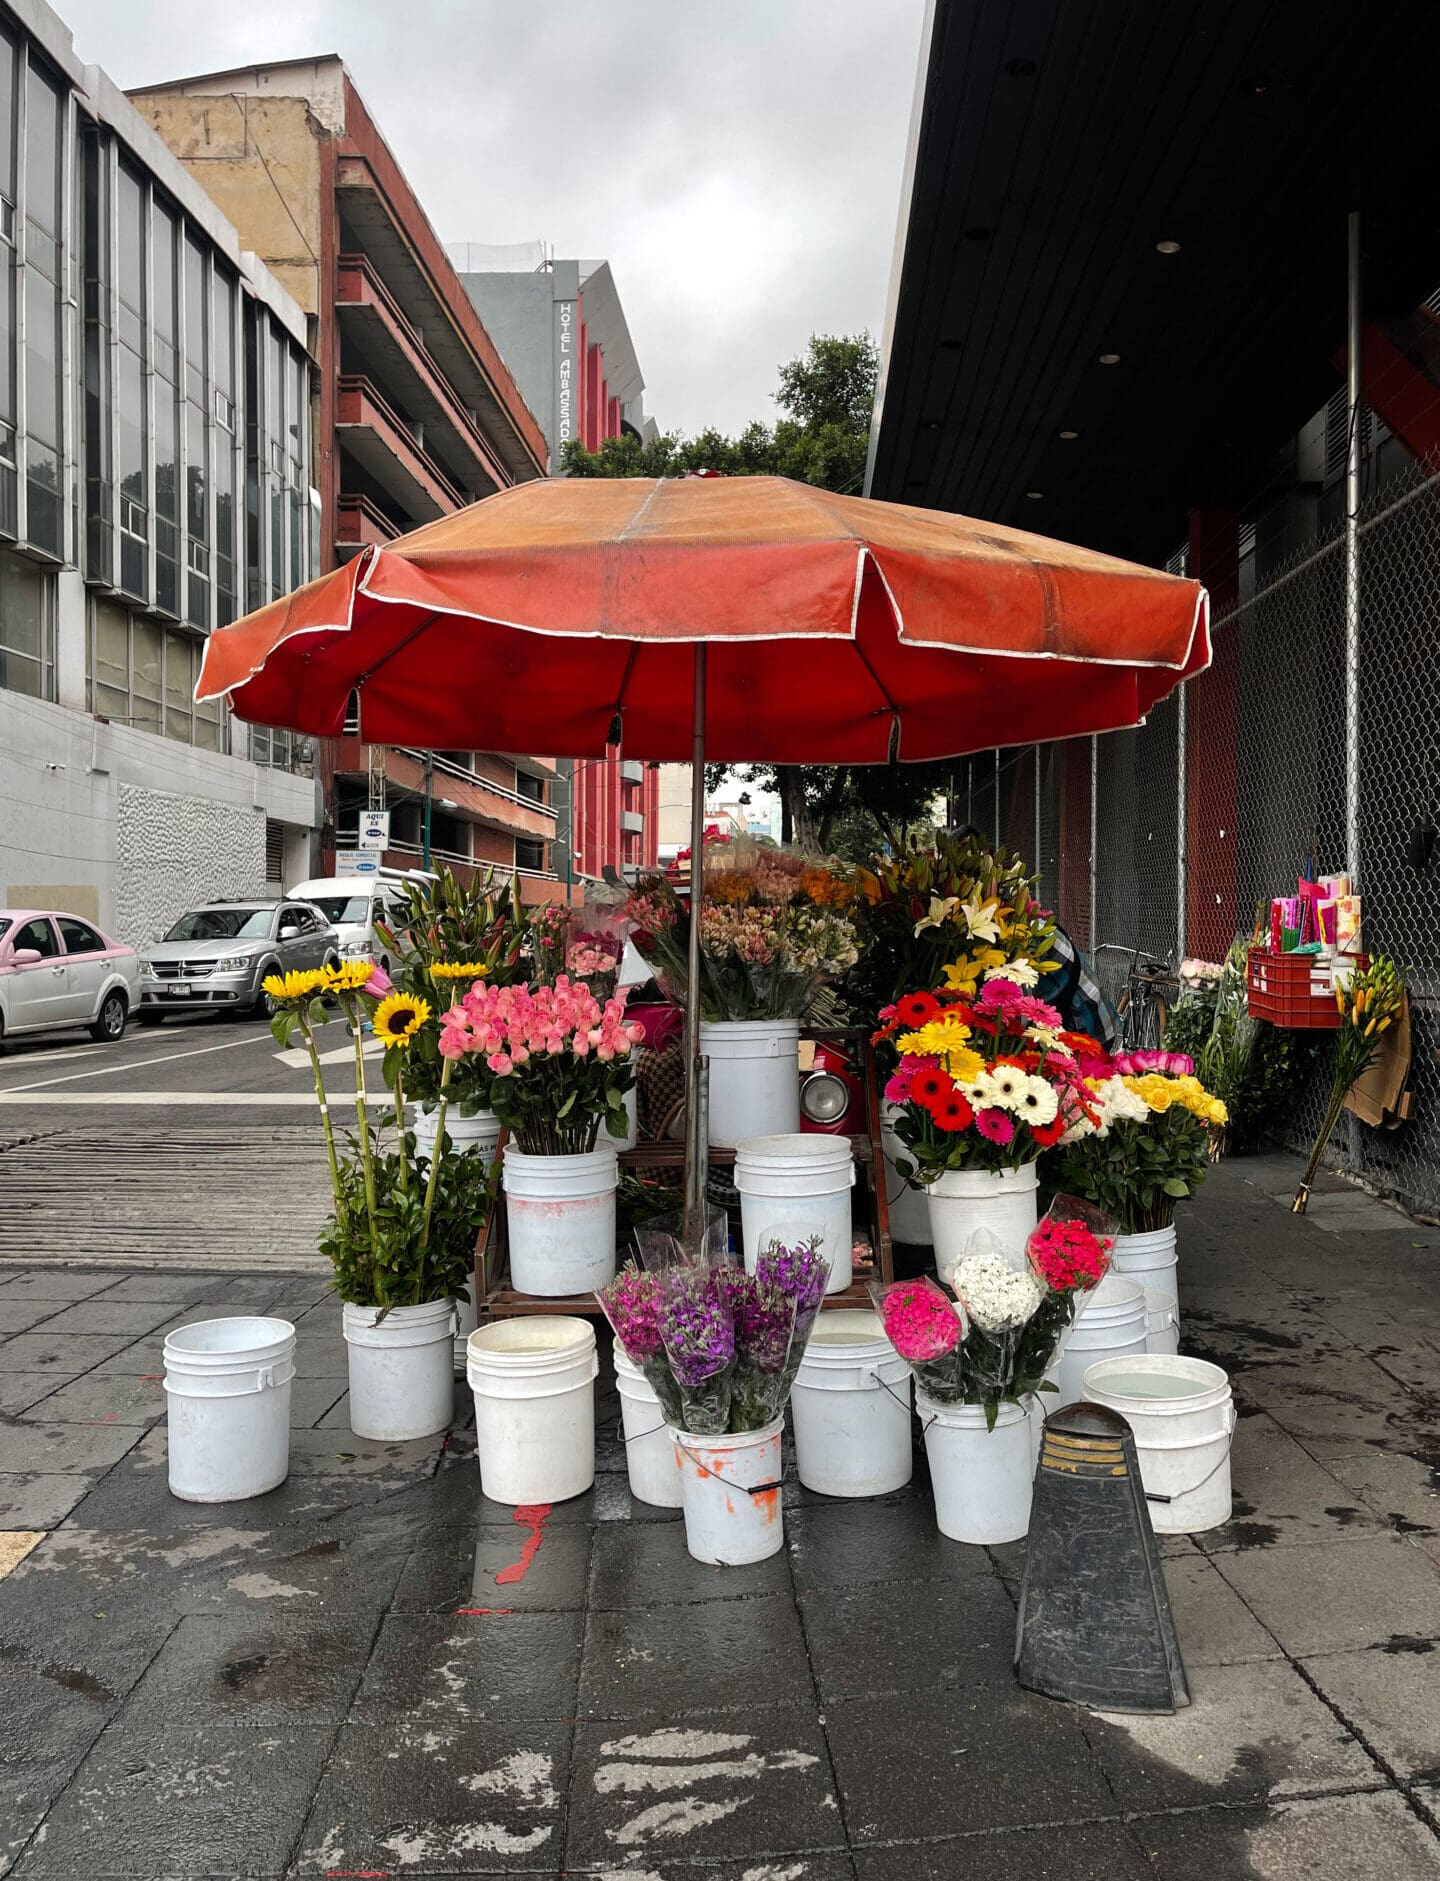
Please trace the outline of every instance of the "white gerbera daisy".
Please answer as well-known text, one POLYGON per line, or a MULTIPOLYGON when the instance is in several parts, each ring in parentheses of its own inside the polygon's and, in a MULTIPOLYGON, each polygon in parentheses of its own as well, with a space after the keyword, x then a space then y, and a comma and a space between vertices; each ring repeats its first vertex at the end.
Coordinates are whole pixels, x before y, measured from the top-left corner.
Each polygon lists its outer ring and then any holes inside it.
POLYGON ((1044 1079, 1036 1076, 1028 1076, 1023 1081, 1023 1086, 1019 1094, 1017 1113, 1029 1124, 1044 1126, 1053 1121, 1058 1111, 1058 1097, 1054 1087, 1044 1079))
POLYGON ((995 1065, 989 1071, 990 1086, 994 1095, 993 1101, 1005 1108, 1013 1107, 1023 1091, 1027 1081, 1024 1071, 1015 1066, 995 1065))
POLYGON ((1027 959, 1018 958, 987 970, 984 976, 985 980, 1000 979, 1008 980, 1023 987, 1032 988, 1038 984, 1039 974, 1035 966, 1027 959))

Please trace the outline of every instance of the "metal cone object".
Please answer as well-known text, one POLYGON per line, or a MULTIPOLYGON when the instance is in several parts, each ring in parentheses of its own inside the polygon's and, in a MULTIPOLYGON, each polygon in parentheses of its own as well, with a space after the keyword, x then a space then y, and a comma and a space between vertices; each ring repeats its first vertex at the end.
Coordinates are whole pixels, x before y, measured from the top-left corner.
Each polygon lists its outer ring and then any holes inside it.
POLYGON ((1036 1476, 1016 1635, 1015 1671, 1021 1687, 1102 1710, 1170 1713, 1189 1704, 1190 1696, 1130 1426, 1118 1413, 1091 1403, 1074 1403, 1046 1418, 1036 1476))

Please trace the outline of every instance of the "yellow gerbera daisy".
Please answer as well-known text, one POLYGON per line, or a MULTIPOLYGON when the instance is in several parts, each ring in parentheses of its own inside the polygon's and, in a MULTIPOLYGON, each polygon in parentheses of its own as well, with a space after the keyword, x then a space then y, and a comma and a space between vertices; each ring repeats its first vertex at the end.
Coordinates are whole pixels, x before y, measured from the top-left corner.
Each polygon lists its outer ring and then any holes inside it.
POLYGON ((262 990, 277 1004, 300 1004, 326 985, 326 975, 320 968, 288 972, 283 975, 268 975, 262 982, 262 990))
POLYGON ((431 1009, 425 1001, 403 993, 394 993, 385 998, 375 1009, 372 1022, 374 1035, 381 1039, 386 1051, 393 1046, 405 1046, 431 1015, 431 1009))
POLYGON ((482 963, 461 963, 438 961, 429 966, 429 974, 433 981, 446 981, 473 980, 488 976, 489 967, 482 963))
POLYGON ((345 961, 323 969, 323 982, 327 992, 338 993, 359 990, 366 985, 374 971, 374 963, 367 959, 345 961))

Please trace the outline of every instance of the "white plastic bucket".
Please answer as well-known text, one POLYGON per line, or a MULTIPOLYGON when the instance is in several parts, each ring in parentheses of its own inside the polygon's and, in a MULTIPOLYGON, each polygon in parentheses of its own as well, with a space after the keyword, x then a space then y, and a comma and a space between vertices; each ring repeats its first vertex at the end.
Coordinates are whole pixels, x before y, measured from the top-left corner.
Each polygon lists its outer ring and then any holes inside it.
POLYGON ((907 1363, 896 1354, 872 1310, 845 1308, 820 1314, 798 1371, 790 1400, 799 1480, 814 1492, 837 1497, 857 1498, 884 1495, 908 1483, 912 1475, 911 1376, 907 1363))
POLYGON ((622 1409, 622 1424, 630 1492, 637 1500, 655 1506, 671 1508, 682 1506, 681 1486, 674 1446, 656 1395, 641 1371, 629 1359, 617 1339, 613 1356, 622 1409))
POLYGON ((704 1437, 671 1429, 680 1476, 687 1549, 694 1559, 712 1565, 741 1565, 768 1558, 783 1547, 783 1519, 780 1482, 782 1467, 781 1449, 784 1415, 758 1431, 704 1437))
POLYGON ((914 1159, 895 1133, 894 1122, 902 1113, 899 1107, 886 1102, 881 1105, 882 1137, 890 1234, 893 1240, 913 1245, 930 1246, 932 1239, 927 1191, 908 1185, 896 1166, 897 1157, 913 1164, 914 1159))
POLYGON ((604 1287, 615 1276, 617 1159, 614 1147, 603 1139, 592 1152, 573 1155, 530 1155, 507 1143, 503 1153, 503 1181, 507 1202, 511 1283, 518 1292, 543 1297, 587 1295, 604 1287))
POLYGON ((557 1502, 578 1496, 592 1487, 595 1471, 594 1381, 599 1370, 595 1334, 590 1322, 576 1317, 540 1315, 493 1321, 470 1335, 466 1370, 475 1401, 478 1458, 483 1494, 510 1506, 557 1502))
POLYGON ((1023 1266, 1025 1243, 1038 1222, 1038 1177, 1033 1163, 1017 1169, 996 1172, 976 1170, 943 1171, 929 1187, 927 1197, 937 1272, 945 1279, 965 1254, 970 1236, 982 1227, 993 1232, 1012 1267, 1023 1266))
POLYGON ((1092 1363, 1084 1375, 1085 1397, 1122 1414, 1134 1434, 1145 1493, 1170 1499, 1147 1502, 1156 1533, 1200 1533, 1225 1523, 1231 1515, 1230 1450, 1236 1419, 1228 1376, 1222 1368, 1204 1360, 1181 1356, 1141 1355, 1092 1363))
POLYGON ((454 1340, 454 1370, 457 1376, 464 1376, 469 1334, 477 1328, 478 1316, 475 1301, 475 1284, 473 1274, 464 1291, 454 1302, 456 1310, 456 1326, 454 1340))
POLYGON ((916 1402, 923 1429, 940 1532, 953 1540, 974 1544, 995 1545, 1024 1538, 1028 1531, 1033 1477, 1031 1427, 1026 1408, 1009 1402, 1000 1405, 993 1430, 987 1428, 984 1406, 935 1404, 917 1389, 916 1402))
POLYGON ((627 1130, 624 1139, 610 1139, 612 1145, 621 1151, 634 1148, 638 1141, 639 1132, 638 1119, 638 1089, 633 1083, 624 1094, 623 1101, 627 1119, 627 1130))
POLYGON ((1058 1395, 1044 1394, 1052 1399, 1047 1412, 1083 1399, 1087 1368, 1102 1360, 1147 1352, 1147 1316, 1144 1289, 1137 1283, 1111 1270, 1091 1292, 1080 1296, 1076 1316, 1063 1341, 1056 1377, 1058 1395))
POLYGON ((169 1487, 178 1499, 205 1504, 245 1500, 279 1487, 288 1474, 291 1383, 294 1376, 295 1329, 281 1318, 239 1316, 199 1322, 167 1334, 164 1344, 164 1387, 167 1397, 169 1487))
POLYGON ((709 1060, 708 1130, 711 1147, 732 1149, 750 1136, 798 1133, 800 1121, 798 1053, 800 1028, 798 1020, 700 1022, 701 1051, 709 1060))
POLYGON ((1116 1237, 1111 1268, 1138 1282, 1146 1292, 1148 1351, 1157 1355, 1174 1355, 1178 1349, 1179 1317, 1177 1274, 1176 1231, 1173 1224, 1163 1229, 1116 1237))
POLYGON ((754 1274, 759 1256, 772 1241, 789 1247, 818 1237, 821 1255, 831 1263, 826 1293, 840 1292, 851 1284, 853 1246, 850 1191, 856 1178, 853 1151, 849 1138, 798 1132, 768 1136, 747 1136, 736 1148, 735 1185, 740 1195, 745 1269, 754 1274))
POLYGON ((456 1310, 454 1301, 442 1300, 392 1308, 377 1325, 378 1307, 345 1304, 341 1321, 348 1354, 350 1426, 355 1435, 391 1441, 421 1438, 447 1429, 454 1415, 454 1341, 456 1310))
MULTIPOLYGON (((492 1111, 484 1108, 472 1116, 462 1116, 456 1107, 446 1106, 445 1129, 452 1149, 459 1154, 477 1145, 488 1157, 492 1157, 499 1140, 501 1128, 499 1120, 492 1111)), ((438 1119, 438 1106, 420 1105, 412 1108, 411 1127, 416 1140, 416 1162, 428 1163, 435 1139, 438 1119)))
POLYGON ((1056 1387, 1056 1391, 1039 1391, 1028 1399, 1026 1408, 1031 1430, 1032 1469, 1037 1462, 1042 1444, 1044 1423, 1049 1414, 1060 1407, 1064 1401, 1059 1394, 1059 1361, 1058 1356, 1044 1375, 1045 1380, 1056 1387))

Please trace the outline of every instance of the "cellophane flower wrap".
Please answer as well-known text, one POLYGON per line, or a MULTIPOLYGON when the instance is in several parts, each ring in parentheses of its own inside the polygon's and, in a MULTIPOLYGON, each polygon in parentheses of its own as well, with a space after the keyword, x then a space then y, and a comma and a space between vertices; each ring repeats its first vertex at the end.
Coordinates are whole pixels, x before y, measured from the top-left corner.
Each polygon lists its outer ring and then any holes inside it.
POLYGON ((902 1108, 895 1133, 910 1152, 914 1163, 898 1163, 902 1173, 928 1185, 950 1170, 1007 1171, 1026 1166, 1061 1139, 1066 1108, 1093 1109, 1084 1081, 1081 1053, 1091 1048, 1088 1038, 1065 1031, 1060 1013, 1030 988, 1037 969, 1017 959, 985 970, 982 988, 971 1000, 947 989, 908 993, 883 1010, 874 1043, 889 1045, 897 1055, 896 1069, 885 1085, 885 1098, 902 1108))
POLYGON ((713 1284, 728 1306, 734 1331, 735 1353, 729 1428, 733 1433, 764 1429, 781 1414, 787 1397, 786 1378, 796 1322, 796 1299, 774 1284, 762 1283, 739 1267, 729 1264, 711 1269, 713 1284))
POLYGON ((1070 1332, 1085 1302, 1110 1269, 1115 1241, 1114 1222, 1101 1210, 1076 1196, 1058 1195, 1026 1241, 1027 1267, 1044 1290, 1044 1297, 1027 1325, 1016 1356, 1016 1374, 1022 1389, 1050 1390, 1043 1377, 1065 1348, 1070 1332))
POLYGON ((624 913, 624 901, 591 894, 579 908, 546 910, 532 919, 532 940, 536 979, 553 983, 563 974, 573 981, 585 981, 602 1004, 615 996, 630 924, 624 913))
POLYGON ((1226 1124, 1227 1108, 1195 1075, 1192 1060, 1176 1052, 1135 1052, 1109 1056, 1092 1044, 1080 1062, 1081 1084, 1062 1093, 1059 1138, 1048 1149, 1044 1175, 1056 1186, 1102 1208, 1122 1235, 1149 1232, 1170 1226, 1176 1203, 1193 1195, 1209 1169, 1211 1131, 1226 1124))
POLYGON ((1002 1401, 1020 1402, 1040 1389, 1046 1365, 1053 1350, 1053 1340, 1046 1349, 1045 1363, 1035 1363, 1037 1354, 1025 1335, 1047 1292, 1028 1267, 1017 1269, 1008 1262, 990 1230, 980 1229, 970 1236, 964 1254, 949 1279, 966 1314, 970 1328, 965 1347, 966 1401, 982 1405, 992 1430, 1002 1401))
POLYGON ((966 1388, 963 1346, 968 1328, 962 1309, 928 1276, 887 1283, 870 1281, 868 1291, 887 1338, 899 1356, 907 1362, 918 1387, 935 1404, 951 1405, 965 1401, 966 1388))
POLYGON ((715 1436, 729 1432, 736 1358, 735 1329, 725 1290, 714 1281, 717 1270, 701 1265, 679 1265, 659 1278, 663 1302, 659 1333, 673 1380, 679 1414, 677 1427, 696 1435, 715 1436))
MULTIPOLYGON (((785 851, 742 841, 708 849, 703 859, 699 1004, 702 1017, 710 1022, 800 1018, 824 983, 842 977, 858 960, 854 886, 842 869, 785 851)), ((672 883, 659 874, 642 879, 625 907, 635 945, 668 995, 683 1005, 688 979, 688 911, 672 883)))
POLYGON ((639 1369, 656 1394, 665 1423, 678 1426, 681 1418, 681 1403, 672 1370, 667 1362, 661 1330, 665 1304, 658 1279, 632 1265, 626 1265, 596 1297, 626 1357, 639 1369))
POLYGON ((442 1056, 456 1060, 482 1056, 491 1074, 490 1104, 523 1153, 549 1155, 582 1154, 594 1149, 602 1122, 611 1136, 623 1139, 629 1126, 622 1099, 633 1083, 632 1051, 644 1033, 639 1023, 626 1021, 624 999, 618 994, 602 1004, 586 983, 561 973, 553 984, 492 986, 481 981, 444 1015, 439 1045, 442 1056))
POLYGON ((768 1243, 757 1259, 756 1280, 762 1287, 773 1289, 794 1301, 795 1321, 790 1351, 783 1378, 780 1406, 787 1402, 823 1301, 830 1277, 830 1264, 820 1251, 820 1240, 816 1238, 791 1248, 777 1242, 768 1243))

